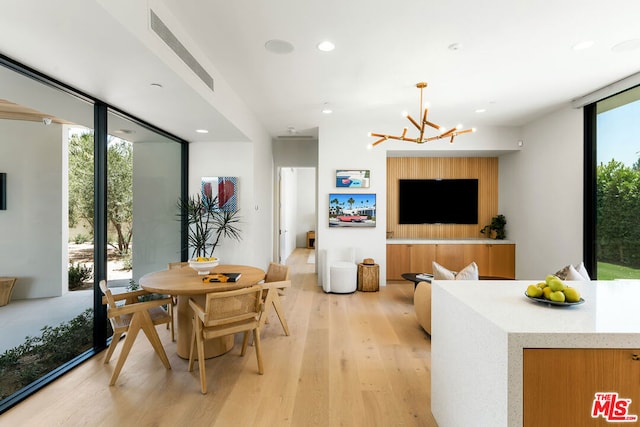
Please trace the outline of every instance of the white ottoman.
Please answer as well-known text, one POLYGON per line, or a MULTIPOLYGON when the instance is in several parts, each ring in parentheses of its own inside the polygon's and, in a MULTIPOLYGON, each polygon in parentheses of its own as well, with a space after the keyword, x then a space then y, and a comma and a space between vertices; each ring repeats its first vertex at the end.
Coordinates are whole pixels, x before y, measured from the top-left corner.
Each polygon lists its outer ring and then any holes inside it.
POLYGON ((356 291, 357 285, 357 266, 355 263, 344 261, 338 261, 331 264, 330 269, 330 288, 327 292, 338 293, 351 293, 356 291))

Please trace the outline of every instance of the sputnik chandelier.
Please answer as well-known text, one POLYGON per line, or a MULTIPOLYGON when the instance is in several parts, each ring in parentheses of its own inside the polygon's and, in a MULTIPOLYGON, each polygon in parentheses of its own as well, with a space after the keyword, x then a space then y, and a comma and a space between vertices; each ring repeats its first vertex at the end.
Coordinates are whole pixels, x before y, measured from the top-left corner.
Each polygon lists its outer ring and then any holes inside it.
POLYGON ((449 142, 453 143, 455 137, 461 134, 477 131, 474 128, 463 130, 461 125, 448 129, 432 122, 427 119, 428 110, 423 103, 423 89, 428 86, 426 82, 420 82, 415 85, 420 89, 420 114, 421 122, 419 123, 406 113, 406 118, 419 130, 419 136, 415 138, 411 138, 406 136, 408 130, 405 126, 401 135, 399 136, 384 134, 370 132, 368 136, 380 138, 371 145, 371 148, 389 139, 413 142, 419 144, 445 138, 449 138, 449 142), (429 137, 425 137, 425 126, 431 127, 441 132, 437 135, 429 137))

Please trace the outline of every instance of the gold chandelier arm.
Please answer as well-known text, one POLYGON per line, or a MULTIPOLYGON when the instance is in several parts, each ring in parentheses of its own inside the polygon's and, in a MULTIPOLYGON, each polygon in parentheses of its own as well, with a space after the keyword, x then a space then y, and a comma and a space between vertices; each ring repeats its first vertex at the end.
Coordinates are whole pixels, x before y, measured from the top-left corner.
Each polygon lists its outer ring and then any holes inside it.
POLYGON ((441 138, 446 137, 450 135, 457 130, 457 127, 453 127, 440 135, 441 138))
POLYGON ((420 126, 411 116, 407 114, 406 118, 407 118, 419 131, 421 127, 420 126))
POLYGON ((374 147, 382 142, 386 141, 388 139, 385 137, 383 137, 373 143, 371 146, 374 147))
POLYGON ((475 132, 476 130, 475 128, 471 128, 469 129, 463 130, 455 132, 455 135, 458 135, 466 133, 475 132))
POLYGON ((423 122, 425 124, 435 129, 440 130, 441 128, 440 126, 434 123, 429 121, 425 119, 423 122))

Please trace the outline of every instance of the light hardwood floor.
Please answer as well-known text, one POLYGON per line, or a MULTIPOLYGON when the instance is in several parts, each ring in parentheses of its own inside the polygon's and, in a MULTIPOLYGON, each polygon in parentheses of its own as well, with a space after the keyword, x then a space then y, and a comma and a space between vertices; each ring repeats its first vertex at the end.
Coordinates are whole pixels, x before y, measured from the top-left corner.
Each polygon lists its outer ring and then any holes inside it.
POLYGON ((287 262, 291 268, 292 285, 283 301, 291 335, 286 337, 273 311, 261 334, 265 375, 258 375, 254 351, 251 346, 244 357, 239 357, 240 337, 236 337, 236 346, 227 354, 207 360, 208 395, 201 395, 197 368, 187 373, 187 361, 177 357, 168 330, 157 327, 173 369, 166 371, 144 336, 139 336, 115 386, 109 387, 108 382, 121 345, 109 365, 102 364, 102 354, 90 360, 0 416, 0 425, 25 426, 362 426, 437 426, 430 412, 430 340, 417 323, 412 302, 413 284, 409 282, 389 284, 378 292, 358 292, 346 295, 325 294, 317 285, 314 264, 306 263, 310 250, 298 248, 287 262))

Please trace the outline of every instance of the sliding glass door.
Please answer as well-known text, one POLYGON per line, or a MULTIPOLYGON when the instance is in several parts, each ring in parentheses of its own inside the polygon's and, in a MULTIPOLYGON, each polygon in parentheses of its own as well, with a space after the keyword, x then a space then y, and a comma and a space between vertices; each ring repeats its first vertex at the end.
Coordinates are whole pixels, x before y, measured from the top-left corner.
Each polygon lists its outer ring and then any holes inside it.
POLYGON ((96 283, 105 278, 113 288, 135 285, 139 277, 148 272, 166 268, 167 263, 181 260, 181 224, 178 220, 177 201, 184 190, 187 152, 186 143, 74 90, 0 56, 0 171, 6 179, 6 206, 0 212, 0 278, 11 278, 12 289, 5 291, 4 280, 0 280, 0 309, 0 413, 104 348, 107 341, 106 312, 96 283))
POLYGON ((596 103, 595 108, 595 166, 594 187, 595 201, 595 226, 592 246, 597 269, 597 278, 601 280, 620 279, 640 279, 640 86, 596 103))

